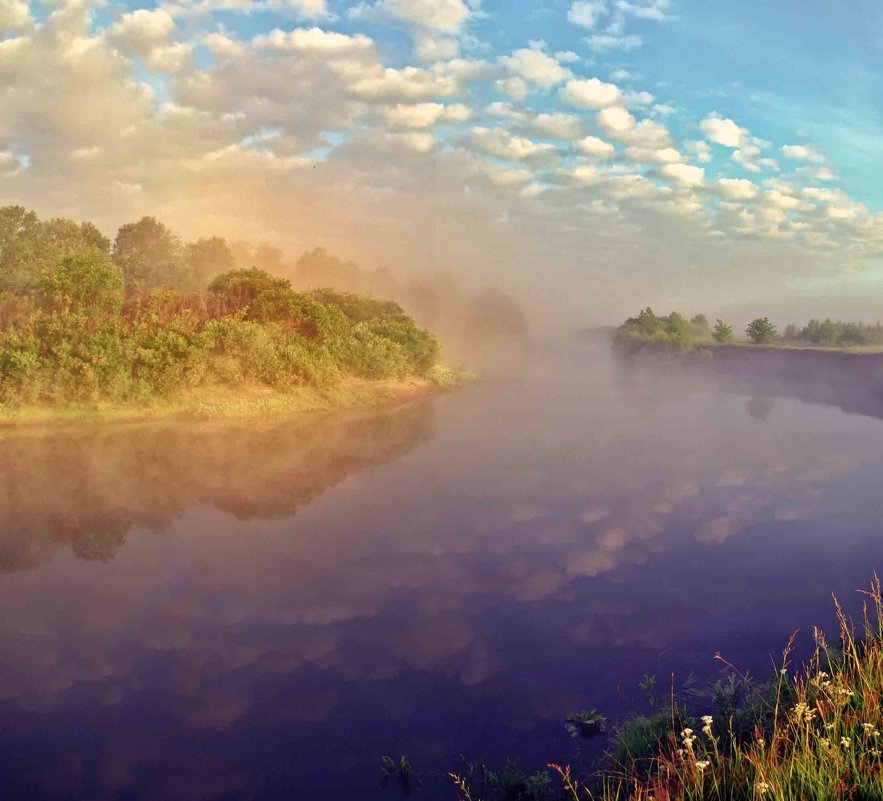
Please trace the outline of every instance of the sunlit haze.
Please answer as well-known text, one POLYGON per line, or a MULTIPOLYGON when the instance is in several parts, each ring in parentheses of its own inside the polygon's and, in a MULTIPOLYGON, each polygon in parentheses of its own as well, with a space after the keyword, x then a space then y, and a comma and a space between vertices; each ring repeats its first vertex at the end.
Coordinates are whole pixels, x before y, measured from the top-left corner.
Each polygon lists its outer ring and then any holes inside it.
POLYGON ((726 3, 703 0, 365 0, 187 0, 157 4, 0 0, 0 201, 33 207, 42 215, 92 219, 107 233, 145 214, 155 215, 182 236, 221 235, 271 243, 293 254, 318 245, 372 268, 382 265, 403 274, 447 270, 469 286, 499 286, 523 303, 536 320, 566 325, 616 322, 641 305, 749 319, 756 312, 790 321, 824 313, 876 320, 883 244, 883 196, 876 168, 882 154, 879 66, 883 47, 883 6, 865 0, 844 5, 827 0, 726 3))

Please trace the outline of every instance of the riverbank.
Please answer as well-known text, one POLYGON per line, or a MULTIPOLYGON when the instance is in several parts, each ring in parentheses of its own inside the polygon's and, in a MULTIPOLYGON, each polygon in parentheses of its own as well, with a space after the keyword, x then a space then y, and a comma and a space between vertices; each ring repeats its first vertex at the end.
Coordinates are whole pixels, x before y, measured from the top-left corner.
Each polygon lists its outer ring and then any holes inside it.
POLYGON ((308 412, 389 407, 423 399, 466 383, 468 376, 452 372, 448 382, 419 377, 377 381, 350 379, 328 388, 302 386, 282 391, 258 385, 246 385, 238 387, 200 387, 171 399, 159 399, 138 404, 105 402, 55 405, 24 405, 16 407, 0 407, 0 428, 9 428, 107 423, 130 423, 171 419, 235 419, 287 415, 308 412))
MULTIPOLYGON (((758 683, 717 657, 731 673, 704 693, 692 692, 679 697, 672 688, 669 704, 650 704, 658 711, 634 718, 613 730, 606 766, 586 778, 568 767, 550 763, 548 772, 530 776, 516 771, 503 783, 494 773, 474 776, 451 774, 460 801, 498 801, 512 797, 559 801, 734 801, 773 799, 777 801, 821 801, 883 798, 883 609, 880 580, 875 577, 865 595, 864 615, 856 624, 848 618, 835 598, 839 638, 827 641, 822 631, 815 629, 816 652, 804 666, 792 666, 793 634, 768 679, 758 683), (505 794, 515 787, 538 788, 530 795, 505 794), (705 704, 701 709, 692 709, 698 699, 705 704)), ((592 710, 571 717, 584 726, 572 729, 577 740, 604 732, 604 718, 592 710)), ((651 701, 655 683, 646 683, 651 701)))
POLYGON ((717 376, 759 382, 774 389, 776 384, 818 389, 863 396, 864 400, 879 401, 883 396, 883 352, 768 346, 743 346, 734 344, 705 345, 689 356, 688 361, 717 376))

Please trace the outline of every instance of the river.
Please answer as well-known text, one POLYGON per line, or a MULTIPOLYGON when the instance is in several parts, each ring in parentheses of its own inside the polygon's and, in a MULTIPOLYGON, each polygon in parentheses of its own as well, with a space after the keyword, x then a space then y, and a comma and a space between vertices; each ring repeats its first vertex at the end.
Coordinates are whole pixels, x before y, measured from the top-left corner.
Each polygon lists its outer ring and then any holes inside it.
POLYGON ((579 758, 561 723, 568 712, 595 706, 613 724, 648 706, 638 683, 652 673, 663 695, 693 675, 699 683, 721 675, 716 651, 741 669, 763 675, 797 628, 798 655, 808 653, 814 623, 833 631, 832 591, 851 609, 883 558, 879 502, 883 463, 883 420, 791 397, 732 393, 706 379, 637 378, 611 366, 602 347, 573 347, 517 378, 484 381, 450 394, 387 410, 306 415, 291 421, 171 423, 1 433, 0 444, 0 787, 11 799, 376 799, 399 797, 379 788, 379 757, 405 755, 427 779, 416 798, 452 798, 451 786, 432 777, 460 767, 459 754, 495 762, 513 754, 528 768, 579 758))

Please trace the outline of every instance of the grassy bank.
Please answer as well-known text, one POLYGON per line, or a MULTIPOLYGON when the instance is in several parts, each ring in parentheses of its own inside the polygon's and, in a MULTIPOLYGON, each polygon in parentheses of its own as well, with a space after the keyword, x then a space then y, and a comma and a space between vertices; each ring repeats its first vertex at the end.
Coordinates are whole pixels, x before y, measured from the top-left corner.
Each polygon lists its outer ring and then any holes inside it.
MULTIPOLYGON (((836 605, 840 624, 839 639, 829 642, 820 631, 814 631, 817 648, 811 661, 795 670, 790 663, 791 646, 786 647, 775 675, 760 685, 734 673, 728 682, 719 682, 710 694, 711 706, 704 715, 694 715, 673 696, 669 705, 654 715, 636 718, 614 731, 606 768, 591 776, 577 777, 568 766, 550 765, 548 773, 514 777, 508 786, 491 785, 479 790, 471 776, 452 775, 460 801, 539 801, 546 798, 579 801, 752 801, 759 799, 782 801, 883 800, 883 600, 880 582, 876 577, 867 593, 863 619, 855 626, 836 605)), ((588 726, 584 734, 597 733, 597 726, 588 726)))
POLYGON ((263 417, 315 411, 341 409, 379 408, 422 399, 469 380, 468 374, 453 373, 453 378, 443 382, 421 377, 393 380, 349 380, 328 388, 303 386, 281 391, 259 385, 219 386, 199 388, 171 398, 148 399, 138 403, 105 401, 82 403, 0 406, 0 428, 100 423, 119 423, 169 419, 232 419, 256 416, 263 417))

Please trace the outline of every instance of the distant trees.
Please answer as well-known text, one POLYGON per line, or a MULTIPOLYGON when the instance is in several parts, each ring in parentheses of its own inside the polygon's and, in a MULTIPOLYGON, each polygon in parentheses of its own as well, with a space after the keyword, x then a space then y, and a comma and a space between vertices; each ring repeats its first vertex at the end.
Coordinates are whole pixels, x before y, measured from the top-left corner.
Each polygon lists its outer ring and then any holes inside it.
POLYGON ((187 270, 181 240, 170 231, 165 225, 149 215, 134 223, 123 225, 119 230, 113 245, 113 258, 122 270, 127 291, 147 291, 163 286, 192 287, 192 280, 187 270))
POLYGON ((720 344, 726 343, 731 341, 733 337, 733 332, 732 327, 725 323, 721 320, 717 318, 715 327, 711 332, 713 339, 720 344))
POLYGON ((814 345, 834 346, 873 345, 883 344, 883 327, 879 322, 875 324, 868 324, 853 322, 835 321, 828 318, 823 320, 811 319, 802 329, 793 324, 786 327, 783 338, 795 342, 801 342, 814 345))
POLYGON ((749 323, 745 330, 746 335, 756 344, 764 344, 773 341, 777 336, 776 326, 771 323, 767 317, 756 318, 749 323))
POLYGON ((704 314, 698 314, 690 319, 690 324, 697 335, 702 336, 708 335, 710 331, 710 327, 707 319, 704 314))
POLYGON ((231 271, 237 266, 234 254, 224 238, 216 236, 208 238, 200 238, 196 242, 187 244, 184 249, 184 261, 191 280, 196 288, 203 290, 214 276, 231 271))
POLYGON ((621 352, 630 354, 648 346, 656 350, 678 352, 689 350, 693 344, 693 327, 679 312, 672 312, 668 315, 658 316, 648 307, 641 311, 637 317, 629 318, 618 328, 614 335, 614 344, 621 352))
MULTIPOLYGON (((642 310, 637 317, 628 319, 617 331, 615 338, 622 344, 642 345, 653 343, 657 345, 685 349, 700 345, 708 337, 721 344, 733 341, 734 333, 731 326, 718 319, 714 327, 709 330, 706 318, 702 315, 693 316, 688 322, 677 311, 665 316, 656 316, 649 307, 642 310)), ((826 319, 812 319, 802 328, 793 323, 786 326, 781 336, 783 342, 820 346, 841 347, 883 345, 883 325, 879 322, 872 324, 826 319)), ((759 317, 752 320, 745 329, 746 335, 753 344, 768 344, 780 339, 776 326, 766 317, 759 317)))
POLYGON ((43 271, 51 266, 62 256, 95 249, 107 253, 110 246, 109 240, 90 222, 78 223, 71 220, 60 218, 43 221, 33 212, 20 206, 8 206, 0 208, 0 292, 29 292, 34 290, 43 271))

